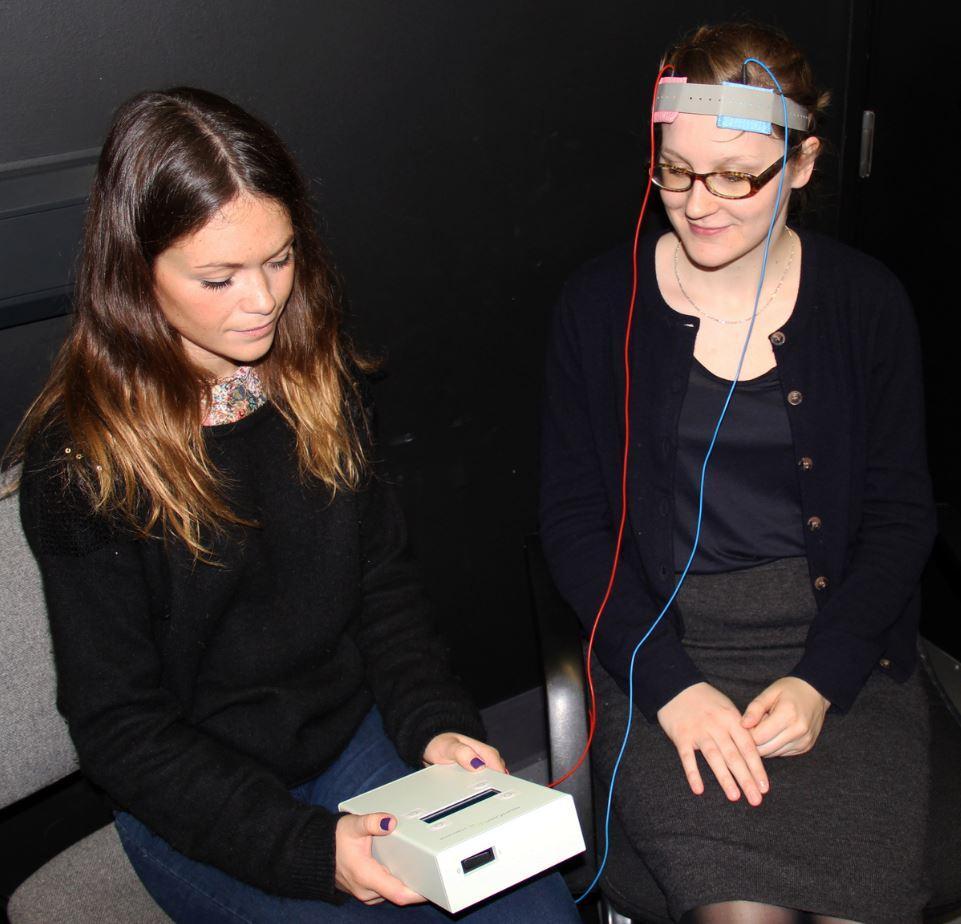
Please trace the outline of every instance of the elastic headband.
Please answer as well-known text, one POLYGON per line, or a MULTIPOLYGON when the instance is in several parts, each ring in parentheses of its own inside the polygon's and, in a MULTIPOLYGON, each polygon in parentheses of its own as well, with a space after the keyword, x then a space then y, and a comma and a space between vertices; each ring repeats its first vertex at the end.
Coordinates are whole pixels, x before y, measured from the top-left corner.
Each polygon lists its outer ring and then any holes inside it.
MULTIPOLYGON (((680 112, 694 114, 717 115, 717 127, 771 134, 773 123, 785 127, 781 95, 772 89, 728 82, 719 85, 709 84, 689 84, 686 77, 663 77, 659 83, 655 101, 653 121, 672 123, 680 112)), ((802 131, 810 130, 812 115, 809 110, 788 98, 784 98, 787 108, 787 128, 802 131)))

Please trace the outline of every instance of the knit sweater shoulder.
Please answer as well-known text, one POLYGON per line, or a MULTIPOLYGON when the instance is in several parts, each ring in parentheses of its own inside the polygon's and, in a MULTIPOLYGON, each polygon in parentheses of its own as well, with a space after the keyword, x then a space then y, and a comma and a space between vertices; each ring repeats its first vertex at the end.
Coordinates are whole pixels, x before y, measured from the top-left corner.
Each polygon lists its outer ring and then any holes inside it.
POLYGON ((303 481, 298 472, 294 435, 270 403, 239 422, 205 429, 206 444, 236 513, 255 524, 211 537, 217 563, 197 563, 177 540, 137 539, 129 529, 93 513, 69 478, 69 466, 84 464, 63 427, 53 427, 36 440, 27 454, 21 490, 21 520, 43 576, 58 678, 58 706, 67 719, 84 773, 110 797, 181 852, 269 892, 296 898, 334 900, 334 815, 292 799, 288 789, 317 775, 337 757, 374 703, 381 711, 387 733, 406 762, 416 767, 431 737, 451 729, 480 738, 484 731, 469 697, 450 672, 407 549, 403 516, 388 484, 374 476, 359 490, 332 492, 316 480, 303 481))

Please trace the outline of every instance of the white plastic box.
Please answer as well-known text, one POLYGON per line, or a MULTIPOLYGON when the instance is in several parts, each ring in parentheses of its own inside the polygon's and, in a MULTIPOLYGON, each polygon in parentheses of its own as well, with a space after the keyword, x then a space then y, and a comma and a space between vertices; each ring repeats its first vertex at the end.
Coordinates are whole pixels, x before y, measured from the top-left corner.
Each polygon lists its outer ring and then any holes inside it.
POLYGON ((435 765, 340 803, 339 810, 355 814, 386 812, 397 817, 397 826, 390 834, 372 838, 373 856, 409 887, 450 912, 457 912, 535 875, 586 849, 571 796, 491 769, 471 773, 457 765, 435 765))

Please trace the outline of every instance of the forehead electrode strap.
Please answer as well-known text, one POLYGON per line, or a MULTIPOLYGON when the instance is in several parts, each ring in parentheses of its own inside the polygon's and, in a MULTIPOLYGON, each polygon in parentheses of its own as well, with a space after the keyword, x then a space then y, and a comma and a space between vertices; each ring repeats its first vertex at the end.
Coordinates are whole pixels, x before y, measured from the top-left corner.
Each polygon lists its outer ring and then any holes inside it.
MULTIPOLYGON (((720 85, 687 83, 683 78, 660 81, 655 104, 655 121, 672 121, 678 112, 718 116, 719 127, 740 127, 769 134, 771 124, 785 125, 781 96, 773 91, 748 85, 728 83, 720 85), (747 127, 754 122, 758 127, 747 127)), ((810 130, 811 116, 809 110, 786 97, 788 129, 803 131, 810 130)))

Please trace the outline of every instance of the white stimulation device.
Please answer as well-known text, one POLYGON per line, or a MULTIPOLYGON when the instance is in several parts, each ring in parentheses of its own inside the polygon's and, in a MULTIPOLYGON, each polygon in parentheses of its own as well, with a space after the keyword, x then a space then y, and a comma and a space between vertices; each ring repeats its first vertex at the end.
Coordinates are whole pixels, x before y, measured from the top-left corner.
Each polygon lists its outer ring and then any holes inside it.
POLYGON ((491 769, 472 773, 456 765, 435 765, 342 802, 339 811, 357 814, 385 812, 395 815, 398 824, 390 834, 372 838, 372 855, 410 888, 450 912, 457 912, 535 875, 586 849, 571 796, 491 769))

